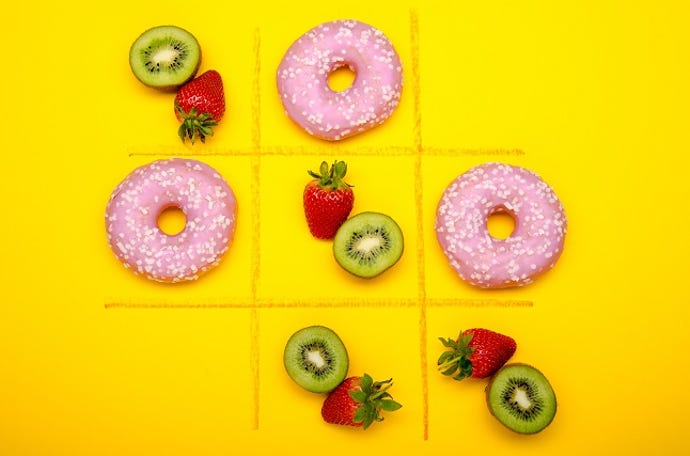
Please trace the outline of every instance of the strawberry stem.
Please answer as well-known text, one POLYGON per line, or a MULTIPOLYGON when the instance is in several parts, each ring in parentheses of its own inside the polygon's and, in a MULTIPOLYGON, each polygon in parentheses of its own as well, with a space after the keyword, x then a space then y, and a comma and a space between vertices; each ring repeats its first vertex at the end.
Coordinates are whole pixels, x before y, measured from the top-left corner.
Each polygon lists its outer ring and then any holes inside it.
POLYGON ((354 423, 362 423, 363 429, 366 429, 375 422, 383 421, 384 418, 380 415, 380 410, 392 412, 402 407, 398 402, 394 401, 392 397, 387 391, 392 385, 392 378, 384 381, 374 382, 371 376, 365 373, 362 377, 360 381, 359 389, 349 392, 350 397, 360 404, 353 418, 354 423))
POLYGON ((470 334, 463 336, 461 332, 456 340, 450 339, 439 338, 442 344, 449 349, 441 354, 437 362, 437 367, 443 376, 451 376, 456 380, 461 380, 472 375, 472 363, 469 358, 475 348, 468 346, 473 336, 470 334))
POLYGON ((320 164, 319 173, 314 172, 310 170, 308 172, 309 175, 319 180, 319 187, 325 189, 336 190, 342 188, 352 187, 353 186, 343 181, 347 171, 347 166, 346 162, 336 160, 330 167, 326 161, 324 161, 320 164))
POLYGON ((178 130, 178 135, 184 144, 187 137, 193 145, 197 136, 201 142, 205 143, 206 137, 213 135, 212 127, 218 124, 211 114, 205 112, 200 114, 198 112, 196 108, 192 108, 189 113, 185 113, 183 109, 178 105, 176 108, 182 120, 182 122, 178 130))

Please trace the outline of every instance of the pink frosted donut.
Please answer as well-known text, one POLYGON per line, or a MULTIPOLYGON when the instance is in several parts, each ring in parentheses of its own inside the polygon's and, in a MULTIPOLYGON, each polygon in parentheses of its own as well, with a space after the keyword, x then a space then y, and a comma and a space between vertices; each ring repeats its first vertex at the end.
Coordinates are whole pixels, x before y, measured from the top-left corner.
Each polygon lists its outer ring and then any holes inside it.
POLYGON ((118 259, 129 269, 150 279, 162 282, 177 282, 197 279, 201 274, 217 265, 228 248, 234 232, 236 216, 236 201, 232 190, 223 178, 213 168, 196 160, 173 158, 153 162, 135 169, 115 188, 108 201, 105 216, 108 243, 118 259), (159 229, 158 218, 162 211, 171 207, 178 207, 186 215, 186 225, 182 232, 175 235, 168 235, 159 229))
POLYGON ((364 23, 354 20, 337 20, 317 26, 296 40, 287 51, 277 70, 277 85, 286 114, 310 134, 326 140, 340 140, 365 131, 384 122, 392 113, 399 102, 402 86, 402 66, 398 55, 390 42, 382 32, 364 23), (338 93, 328 86, 328 75, 342 67, 349 67, 356 75, 351 87, 338 93))
POLYGON ((565 214, 561 203, 551 187, 532 171, 516 166, 498 163, 487 163, 475 167, 455 179, 446 189, 438 205, 435 229, 440 244, 451 265, 463 279, 476 286, 484 288, 499 288, 525 285, 531 283, 536 276, 554 266, 562 251, 567 224, 565 214), (490 215, 497 212, 507 212, 514 218, 515 228, 507 239, 498 239, 491 236, 487 228, 487 221, 490 215))

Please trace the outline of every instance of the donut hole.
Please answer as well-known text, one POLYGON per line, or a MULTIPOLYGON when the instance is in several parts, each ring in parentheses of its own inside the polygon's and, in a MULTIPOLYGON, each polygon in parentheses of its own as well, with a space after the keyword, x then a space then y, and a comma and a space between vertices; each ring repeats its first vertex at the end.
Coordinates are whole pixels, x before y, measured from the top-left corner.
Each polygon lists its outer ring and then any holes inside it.
POLYGON ((161 211, 157 219, 157 224, 160 230, 166 235, 173 236, 180 234, 185 228, 187 221, 186 215, 180 207, 176 206, 168 206, 161 211))
POLYGON ((504 240, 510 237, 514 231, 516 224, 514 216, 510 212, 503 208, 499 208, 490 214, 487 220, 487 229, 490 235, 495 239, 504 240))
POLYGON ((344 64, 335 67, 329 74, 327 81, 330 89, 336 92, 343 92, 351 87, 356 77, 356 71, 349 65, 344 64))

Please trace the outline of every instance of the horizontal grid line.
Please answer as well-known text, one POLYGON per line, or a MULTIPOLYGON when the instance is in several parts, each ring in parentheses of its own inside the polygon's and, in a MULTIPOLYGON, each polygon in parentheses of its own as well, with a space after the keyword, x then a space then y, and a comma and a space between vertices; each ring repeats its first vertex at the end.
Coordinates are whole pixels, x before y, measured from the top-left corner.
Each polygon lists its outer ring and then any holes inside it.
POLYGON ((134 151, 127 152, 129 157, 200 157, 204 156, 225 157, 285 156, 320 156, 324 155, 331 156, 416 156, 420 155, 425 156, 523 156, 527 154, 522 148, 471 148, 463 147, 409 146, 384 146, 380 147, 372 146, 356 147, 332 145, 328 148, 322 145, 304 146, 263 146, 258 149, 254 147, 241 148, 194 150, 176 147, 159 147, 159 150, 146 152, 134 151))
POLYGON ((458 148, 448 147, 422 146, 422 154, 428 156, 450 156, 455 155, 478 156, 521 156, 526 154, 524 150, 520 148, 478 148, 456 147, 458 148))
MULTIPOLYGON (((106 300, 103 306, 107 309, 269 309, 302 308, 414 308, 420 305, 420 299, 385 299, 274 299, 247 299, 237 299, 171 302, 119 299, 106 300)), ((424 298, 424 306, 439 308, 446 307, 473 308, 527 308, 534 307, 534 302, 530 300, 498 299, 446 298, 424 298)))
POLYGON ((427 299, 427 306, 434 307, 462 307, 466 308, 473 307, 501 308, 512 307, 534 307, 534 302, 530 300, 500 299, 493 299, 483 298, 479 299, 467 298, 456 299, 448 298, 438 298, 436 299, 427 299))

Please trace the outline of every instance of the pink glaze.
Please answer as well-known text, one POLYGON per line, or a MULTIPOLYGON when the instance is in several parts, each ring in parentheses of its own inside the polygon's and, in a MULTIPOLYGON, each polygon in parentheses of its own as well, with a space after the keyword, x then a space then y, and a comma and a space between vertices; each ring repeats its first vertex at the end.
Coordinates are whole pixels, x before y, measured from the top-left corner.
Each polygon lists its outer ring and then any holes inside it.
POLYGON ((501 163, 487 163, 475 167, 455 179, 445 191, 438 205, 436 221, 436 232, 438 240, 451 265, 463 279, 476 286, 484 288, 497 288, 526 285, 532 282, 536 276, 553 267, 561 254, 567 225, 564 209, 554 191, 535 173, 524 168, 501 163), (509 237, 503 240, 492 237, 487 228, 487 221, 490 215, 497 212, 508 212, 515 220, 515 228, 509 237))
POLYGON ((115 188, 107 204, 105 217, 108 243, 118 259, 128 268, 153 280, 163 282, 177 282, 197 279, 201 274, 217 265, 228 248, 234 232, 236 216, 236 201, 232 190, 223 178, 210 166, 195 160, 173 158, 153 162, 135 169, 115 188), (182 232, 172 236, 162 232, 158 226, 158 218, 162 211, 171 207, 177 207, 186 215, 186 225, 182 232))
POLYGON ((399 102, 402 86, 402 67, 399 57, 390 42, 382 32, 366 24, 353 20, 337 20, 317 26, 296 40, 287 51, 277 70, 277 85, 286 114, 310 134, 326 140, 339 140, 365 131, 384 122, 392 113, 399 102), (341 67, 349 67, 356 75, 351 86, 340 92, 333 91, 328 84, 328 75, 341 67))

